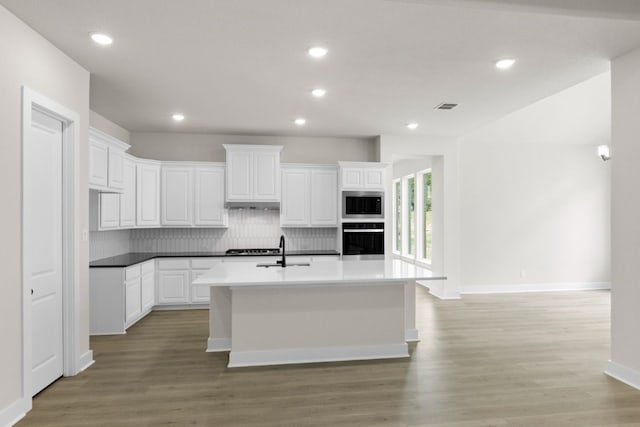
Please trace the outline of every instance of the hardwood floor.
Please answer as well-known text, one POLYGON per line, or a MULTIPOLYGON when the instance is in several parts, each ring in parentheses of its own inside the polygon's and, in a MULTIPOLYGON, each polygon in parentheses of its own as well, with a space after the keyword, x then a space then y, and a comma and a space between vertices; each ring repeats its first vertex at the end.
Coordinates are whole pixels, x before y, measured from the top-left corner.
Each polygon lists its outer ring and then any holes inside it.
POLYGON ((640 392, 603 374, 609 351, 609 292, 597 291, 466 296, 461 300, 441 301, 434 298, 423 287, 418 287, 418 325, 422 341, 413 347, 410 359, 281 366, 277 367, 226 369, 227 354, 204 353, 208 333, 207 310, 154 312, 128 330, 128 335, 91 338, 96 364, 78 376, 62 379, 34 398, 34 408, 18 426, 155 426, 159 425, 258 426, 597 426, 640 425, 640 392))

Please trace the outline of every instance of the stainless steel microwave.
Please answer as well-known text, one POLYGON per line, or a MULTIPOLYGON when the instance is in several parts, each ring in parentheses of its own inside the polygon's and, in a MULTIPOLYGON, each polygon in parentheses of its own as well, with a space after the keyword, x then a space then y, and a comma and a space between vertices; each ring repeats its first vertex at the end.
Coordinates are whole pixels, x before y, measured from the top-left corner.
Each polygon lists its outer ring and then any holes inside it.
POLYGON ((342 191, 342 217, 345 219, 355 218, 353 219, 372 218, 384 218, 384 192, 366 191, 342 191))

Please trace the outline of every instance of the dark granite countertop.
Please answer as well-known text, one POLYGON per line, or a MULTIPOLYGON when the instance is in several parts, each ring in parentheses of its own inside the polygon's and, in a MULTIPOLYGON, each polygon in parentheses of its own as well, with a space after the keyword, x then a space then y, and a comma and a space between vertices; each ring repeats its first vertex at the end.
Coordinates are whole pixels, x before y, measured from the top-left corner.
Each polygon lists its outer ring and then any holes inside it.
MULTIPOLYGON (((133 252, 96 260, 90 262, 90 268, 127 267, 149 260, 156 258, 170 258, 187 257, 191 258, 204 257, 235 257, 258 256, 269 256, 273 257, 278 255, 271 254, 261 255, 257 254, 243 255, 227 255, 223 252, 133 252)), ((340 255, 338 251, 324 250, 302 250, 300 251, 287 251, 287 256, 309 256, 340 255)))

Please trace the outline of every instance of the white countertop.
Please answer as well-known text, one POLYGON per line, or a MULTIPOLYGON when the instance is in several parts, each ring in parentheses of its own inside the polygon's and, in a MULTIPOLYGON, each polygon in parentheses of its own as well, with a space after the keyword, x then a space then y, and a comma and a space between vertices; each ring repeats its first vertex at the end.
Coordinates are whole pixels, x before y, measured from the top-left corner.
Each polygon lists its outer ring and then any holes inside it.
MULTIPOLYGON (((367 283, 403 283, 409 280, 446 280, 445 276, 434 276, 431 271, 397 259, 386 259, 384 260, 366 260, 354 261, 328 260, 312 262, 310 266, 268 267, 257 267, 255 262, 220 263, 194 281, 193 286, 243 287, 248 286, 336 284, 367 283)), ((291 259, 289 263, 296 263, 295 259, 291 259)))

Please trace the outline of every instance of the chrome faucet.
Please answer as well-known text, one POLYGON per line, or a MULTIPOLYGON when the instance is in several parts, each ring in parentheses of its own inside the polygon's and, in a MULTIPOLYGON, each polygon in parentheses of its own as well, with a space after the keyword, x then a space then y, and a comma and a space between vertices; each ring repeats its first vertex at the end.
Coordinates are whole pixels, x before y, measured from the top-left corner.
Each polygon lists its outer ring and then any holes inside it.
POLYGON ((279 245, 279 247, 282 251, 282 256, 281 260, 277 261, 277 264, 281 265, 281 267, 286 267, 286 263, 285 246, 285 239, 284 235, 281 235, 279 245))

